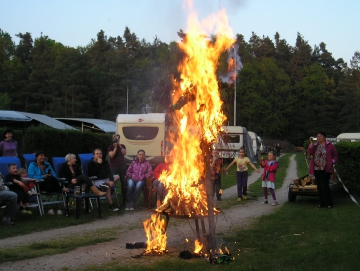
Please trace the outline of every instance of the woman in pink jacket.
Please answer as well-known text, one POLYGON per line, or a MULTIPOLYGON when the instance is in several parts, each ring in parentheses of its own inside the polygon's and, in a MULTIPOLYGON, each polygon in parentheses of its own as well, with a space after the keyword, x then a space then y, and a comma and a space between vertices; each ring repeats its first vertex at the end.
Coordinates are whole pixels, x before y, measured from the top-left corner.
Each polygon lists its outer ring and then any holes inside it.
POLYGON ((265 169, 264 170, 262 177, 262 184, 264 196, 265 201, 261 204, 268 204, 268 201, 267 197, 268 195, 267 190, 268 188, 273 199, 272 207, 278 205, 278 202, 276 200, 275 191, 274 193, 275 187, 275 176, 276 172, 278 169, 278 162, 276 159, 275 152, 271 151, 269 152, 268 153, 268 160, 266 160, 260 159, 260 166, 265 169))
POLYGON ((126 205, 125 210, 134 210, 134 205, 138 199, 142 190, 145 186, 147 177, 148 179, 152 174, 152 168, 150 164, 146 159, 144 150, 139 150, 137 154, 137 158, 132 162, 127 170, 126 176, 128 177, 127 182, 126 205))
POLYGON ((317 143, 314 143, 311 139, 310 142, 311 142, 308 149, 308 154, 312 156, 309 169, 309 173, 315 176, 315 180, 317 184, 319 203, 318 208, 321 208, 325 206, 329 209, 333 209, 333 204, 330 187, 329 185, 330 177, 334 172, 333 164, 338 161, 338 155, 336 150, 334 146, 330 141, 326 141, 326 132, 320 131, 317 135, 317 143))

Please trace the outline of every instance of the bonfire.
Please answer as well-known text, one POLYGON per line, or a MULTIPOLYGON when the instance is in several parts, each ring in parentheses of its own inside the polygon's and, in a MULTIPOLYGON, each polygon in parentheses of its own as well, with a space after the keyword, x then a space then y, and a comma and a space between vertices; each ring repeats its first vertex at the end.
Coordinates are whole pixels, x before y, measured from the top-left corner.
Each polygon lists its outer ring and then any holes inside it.
POLYGON ((208 187, 210 180, 208 172, 212 143, 216 142, 217 137, 226 118, 222 110, 222 106, 216 73, 217 66, 220 55, 233 45, 235 41, 224 9, 216 15, 199 23, 196 12, 192 11, 188 21, 189 28, 185 33, 180 33, 183 38, 179 45, 185 56, 182 62, 177 66, 181 75, 180 80, 173 80, 172 105, 168 110, 174 123, 179 129, 170 134, 169 140, 173 145, 170 155, 173 162, 170 166, 169 171, 165 171, 161 174, 160 179, 167 189, 168 193, 162 205, 155 210, 159 212, 143 223, 147 236, 147 252, 166 252, 166 229, 168 216, 195 218, 213 216, 217 212, 212 203, 212 194, 208 187), (210 36, 206 33, 220 33, 210 36))

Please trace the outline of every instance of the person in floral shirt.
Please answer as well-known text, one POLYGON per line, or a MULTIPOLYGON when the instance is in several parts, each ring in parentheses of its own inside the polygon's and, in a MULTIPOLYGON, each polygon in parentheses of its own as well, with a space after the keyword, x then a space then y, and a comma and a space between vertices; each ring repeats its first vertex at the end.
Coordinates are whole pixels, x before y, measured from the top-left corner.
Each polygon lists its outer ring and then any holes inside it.
POLYGON ((326 132, 320 131, 317 135, 317 143, 310 139, 310 144, 308 149, 308 153, 311 157, 309 172, 310 174, 314 175, 317 186, 319 201, 318 208, 326 207, 329 209, 333 209, 333 202, 330 188, 329 184, 330 180, 330 176, 334 173, 334 165, 338 159, 338 155, 336 150, 333 144, 326 140, 326 132))

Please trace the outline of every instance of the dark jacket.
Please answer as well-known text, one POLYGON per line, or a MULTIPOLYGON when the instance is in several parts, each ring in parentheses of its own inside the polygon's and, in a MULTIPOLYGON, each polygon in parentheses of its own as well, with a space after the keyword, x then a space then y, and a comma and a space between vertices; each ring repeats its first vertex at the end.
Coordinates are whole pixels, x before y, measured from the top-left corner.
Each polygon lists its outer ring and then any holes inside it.
POLYGON ((21 178, 19 174, 14 175, 12 174, 8 174, 6 177, 6 182, 11 183, 13 184, 11 185, 9 185, 9 189, 15 192, 18 191, 24 191, 24 189, 19 185, 14 183, 14 179, 20 181, 21 181, 21 178))
POLYGON ((65 164, 64 162, 60 168, 59 172, 59 176, 60 178, 64 178, 69 182, 71 182, 72 179, 74 179, 82 174, 82 172, 80 168, 75 164, 73 166, 75 172, 75 176, 73 176, 69 166, 66 161, 65 164))
POLYGON ((109 179, 110 181, 114 181, 114 178, 110 169, 108 162, 104 159, 103 159, 101 164, 98 163, 92 158, 90 162, 88 164, 88 173, 89 177, 92 176, 97 176, 98 179, 109 179))

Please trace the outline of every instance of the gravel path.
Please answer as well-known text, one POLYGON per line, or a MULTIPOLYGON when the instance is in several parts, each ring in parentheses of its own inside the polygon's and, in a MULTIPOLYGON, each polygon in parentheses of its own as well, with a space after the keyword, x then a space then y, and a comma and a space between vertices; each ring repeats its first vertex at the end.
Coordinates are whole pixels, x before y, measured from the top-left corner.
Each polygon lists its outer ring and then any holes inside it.
MULTIPOLYGON (((65 238, 73 234, 100 229, 106 230, 121 225, 123 229, 119 234, 117 239, 96 245, 79 248, 70 252, 37 258, 5 263, 0 266, 0 270, 72 270, 77 269, 82 270, 91 265, 100 266, 109 262, 116 261, 122 264, 131 265, 134 259, 130 257, 140 254, 143 249, 135 249, 131 250, 125 249, 125 244, 133 242, 142 242, 146 240, 145 233, 143 229, 142 222, 148 218, 152 212, 146 208, 133 212, 127 212, 120 216, 112 216, 105 220, 98 220, 91 223, 74 226, 3 239, 1 241, 1 247, 13 247, 29 243, 45 241, 52 239, 65 238)), ((221 214, 216 217, 216 233, 229 234, 231 229, 251 225, 252 219, 270 213, 287 201, 287 188, 291 180, 297 178, 296 162, 293 155, 290 159, 290 163, 287 172, 286 179, 282 187, 276 189, 276 195, 279 205, 274 207, 270 204, 266 205, 262 205, 263 197, 256 200, 250 200, 245 204, 239 204, 227 209, 221 214)), ((169 250, 169 255, 173 255, 177 257, 179 252, 186 249, 191 250, 193 247, 193 242, 196 238, 194 232, 194 223, 185 219, 175 219, 171 218, 168 225, 167 232, 168 239, 167 246, 169 250), (190 244, 185 244, 185 238, 189 239, 190 244)), ((236 185, 223 191, 223 201, 236 198, 236 185)), ((262 174, 254 172, 248 179, 248 185, 256 181, 262 174)), ((145 257, 147 262, 151 261, 157 257, 145 257)), ((135 261, 145 261, 140 258, 135 261)), ((207 229, 207 220, 205 220, 206 227, 207 229)))

